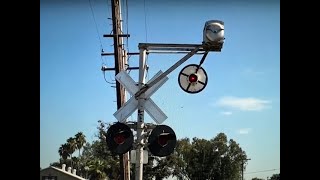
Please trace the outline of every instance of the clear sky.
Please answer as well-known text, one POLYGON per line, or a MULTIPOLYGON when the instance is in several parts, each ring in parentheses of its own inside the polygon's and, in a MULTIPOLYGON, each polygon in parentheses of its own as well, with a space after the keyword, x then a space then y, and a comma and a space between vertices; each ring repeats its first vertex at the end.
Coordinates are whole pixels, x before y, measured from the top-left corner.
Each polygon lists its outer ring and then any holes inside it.
MULTIPOLYGON (((187 65, 200 62, 201 56, 194 56, 180 66, 168 76, 169 80, 152 96, 153 101, 165 112, 168 118, 163 124, 171 126, 175 131, 178 138, 189 137, 211 139, 221 132, 225 133, 229 139, 237 141, 250 159, 245 172, 245 179, 250 179, 254 177, 264 178, 280 172, 280 6, 279 1, 258 1, 248 0, 244 1, 200 0, 195 1, 189 0, 182 1, 172 0, 159 1, 155 0, 122 0, 123 14, 123 33, 129 33, 131 37, 125 40, 125 48, 130 52, 138 52, 138 43, 163 43, 202 44, 202 30, 206 21, 215 19, 225 21, 225 42, 221 52, 210 52, 203 65, 208 75, 208 84, 204 90, 196 94, 188 94, 181 89, 178 84, 178 72, 187 65)), ((116 110, 116 98, 115 89, 105 81, 101 69, 102 64, 114 68, 114 56, 100 56, 101 48, 106 52, 113 53, 113 38, 103 38, 103 34, 110 34, 112 30, 111 9, 111 0, 64 0, 58 1, 40 0, 40 141, 40 167, 45 168, 51 163, 59 160, 58 148, 70 137, 81 131, 85 134, 89 143, 96 138, 98 119, 107 122, 116 122, 113 114, 116 110)), ((164 71, 185 55, 182 54, 149 54, 148 59, 149 70, 147 80, 160 70, 164 71)), ((130 66, 138 66, 138 56, 131 56, 129 60, 130 66)), ((114 82, 114 71, 106 72, 106 81, 114 82)), ((137 81, 137 70, 131 70, 130 75, 137 81)), ((128 120, 135 121, 137 117, 135 112, 128 120)), ((146 116, 145 122, 154 122, 150 117, 146 116)))

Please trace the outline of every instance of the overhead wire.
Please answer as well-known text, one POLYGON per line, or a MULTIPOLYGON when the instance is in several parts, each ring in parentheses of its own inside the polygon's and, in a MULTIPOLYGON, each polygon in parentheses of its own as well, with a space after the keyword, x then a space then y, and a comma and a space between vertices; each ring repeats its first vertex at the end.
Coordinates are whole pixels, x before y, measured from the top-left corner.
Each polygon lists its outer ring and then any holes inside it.
MULTIPOLYGON (((125 13, 126 11, 126 22, 125 20, 126 24, 126 33, 128 36, 129 32, 129 11, 128 4, 128 0, 126 0, 125 6, 126 10, 125 13)), ((130 52, 129 45, 129 38, 127 35, 126 40, 126 46, 128 54, 130 52)), ((128 55, 127 58, 127 67, 130 67, 130 61, 131 55, 128 55)), ((130 74, 130 70, 128 73, 130 74)))
MULTIPOLYGON (((124 22, 125 22, 125 27, 126 31, 125 29, 127 35, 128 35, 129 33, 129 28, 128 23, 129 15, 128 17, 129 12, 128 5, 128 0, 122 0, 126 2, 121 3, 124 4, 125 8, 124 7, 123 13, 125 18, 121 21, 124 22)), ((126 47, 126 52, 128 53, 130 52, 129 45, 129 38, 130 37, 126 36, 126 39, 124 41, 127 43, 124 43, 126 47)), ((125 69, 129 68, 130 66, 130 59, 131 55, 127 55, 126 58, 127 56, 127 64, 124 65, 126 65, 125 69)), ((128 74, 130 74, 131 70, 128 70, 128 74)))
POLYGON ((93 18, 95 25, 98 37, 100 44, 101 51, 103 51, 102 42, 100 37, 99 34, 98 28, 95 17, 92 5, 91 0, 89 0, 90 7, 93 18))
POLYGON ((146 42, 148 42, 148 38, 147 25, 147 20, 146 9, 146 5, 145 0, 144 1, 144 9, 145 19, 144 17, 145 25, 145 34, 146 42))
POLYGON ((280 170, 280 168, 276 169, 264 170, 252 172, 244 173, 245 174, 251 174, 255 173, 266 172, 273 171, 280 170))
MULTIPOLYGON (((93 20, 95 24, 96 32, 99 40, 101 53, 105 52, 104 51, 101 38, 100 39, 100 35, 98 27, 94 13, 93 7, 91 1, 92 0, 89 0, 89 3, 93 19, 93 20)), ((109 84, 116 84, 107 80, 105 75, 105 71, 103 71, 103 75, 105 82, 107 82, 109 84)), ((105 63, 103 58, 102 55, 100 56, 102 63, 101 62, 102 66, 106 66, 108 67, 107 63, 105 63)), ((111 80, 111 75, 110 78, 111 80)))
POLYGON ((117 84, 114 82, 110 82, 106 79, 105 75, 105 71, 103 71, 103 76, 105 81, 109 84, 117 84))

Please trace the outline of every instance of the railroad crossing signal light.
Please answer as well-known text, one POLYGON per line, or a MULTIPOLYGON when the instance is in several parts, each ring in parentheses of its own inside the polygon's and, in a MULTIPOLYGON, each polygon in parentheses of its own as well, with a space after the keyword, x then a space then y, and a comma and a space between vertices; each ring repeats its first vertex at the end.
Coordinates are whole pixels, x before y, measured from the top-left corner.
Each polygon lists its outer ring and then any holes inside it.
POLYGON ((119 155, 123 154, 127 152, 132 148, 133 140, 133 134, 130 128, 130 127, 123 123, 118 122, 112 125, 111 125, 106 134, 106 140, 108 148, 114 153, 119 155))
POLYGON ((199 65, 195 64, 191 64, 189 65, 188 65, 181 70, 179 74, 178 81, 179 85, 182 89, 183 90, 188 93, 198 93, 204 89, 206 87, 207 83, 208 80, 206 71, 201 67, 199 69, 199 65))
POLYGON ((156 156, 162 157, 170 155, 174 150, 176 145, 176 136, 174 131, 169 126, 163 125, 157 125, 152 131, 148 139, 148 143, 149 143, 148 147, 151 153, 156 156))
POLYGON ((221 51, 224 41, 224 22, 219 20, 210 20, 206 22, 203 31, 203 39, 204 49, 211 51, 221 51))

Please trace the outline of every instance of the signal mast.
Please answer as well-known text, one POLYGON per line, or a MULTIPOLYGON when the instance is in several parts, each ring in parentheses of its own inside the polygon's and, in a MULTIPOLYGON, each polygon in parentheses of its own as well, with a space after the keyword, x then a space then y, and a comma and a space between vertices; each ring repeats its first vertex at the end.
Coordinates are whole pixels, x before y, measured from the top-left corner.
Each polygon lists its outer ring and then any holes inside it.
POLYGON ((143 164, 147 164, 149 152, 154 156, 163 157, 170 155, 175 149, 177 139, 174 130, 169 126, 162 124, 167 118, 164 112, 152 101, 151 96, 168 80, 167 76, 178 67, 194 55, 203 54, 199 64, 190 64, 184 67, 180 72, 178 78, 178 82, 181 89, 188 93, 195 94, 201 92, 206 86, 208 82, 207 74, 202 65, 206 58, 209 52, 221 52, 224 42, 224 22, 219 20, 210 20, 205 23, 203 31, 203 40, 201 44, 173 44, 151 43, 138 43, 139 53, 134 53, 126 52, 123 48, 122 41, 122 37, 130 37, 130 35, 121 33, 120 0, 111 0, 112 4, 113 35, 104 35, 104 37, 113 37, 114 41, 114 53, 103 53, 100 55, 114 55, 115 59, 115 68, 102 67, 101 71, 115 70, 115 77, 117 81, 116 87, 117 95, 117 104, 118 110, 113 114, 118 121, 109 127, 106 134, 106 140, 109 150, 123 158, 121 170, 121 179, 130 180, 130 172, 128 156, 130 150, 131 158, 131 163, 135 163, 135 180, 143 180, 143 164), (154 53, 160 51, 173 53, 178 52, 183 52, 187 54, 164 72, 160 71, 146 83, 145 81, 146 65, 146 54, 154 53), (137 82, 130 77, 123 65, 128 55, 139 55, 139 67, 132 67, 131 69, 139 69, 139 80, 137 82), (133 114, 137 110, 138 112, 137 121, 133 123, 127 122, 127 118, 133 114), (144 123, 144 112, 147 112, 156 124, 144 123), (132 96, 129 100, 125 102, 124 93, 126 89, 132 96), (133 131, 137 132, 134 138, 133 131))

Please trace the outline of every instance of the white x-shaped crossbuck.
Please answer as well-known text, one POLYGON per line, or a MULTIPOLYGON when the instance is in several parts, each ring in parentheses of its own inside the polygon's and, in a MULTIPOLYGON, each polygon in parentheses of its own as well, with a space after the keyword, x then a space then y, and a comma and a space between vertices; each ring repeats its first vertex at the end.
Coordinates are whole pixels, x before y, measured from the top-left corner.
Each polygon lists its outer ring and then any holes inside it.
MULTIPOLYGON (((128 117, 133 114, 134 111, 138 109, 139 104, 139 100, 135 99, 135 94, 138 92, 139 88, 136 83, 125 71, 121 71, 116 75, 116 79, 132 96, 124 105, 113 114, 119 122, 125 122, 128 117)), ((156 123, 159 124, 163 123, 167 118, 167 117, 161 109, 154 103, 150 97, 156 91, 168 80, 168 76, 166 76, 152 86, 148 88, 149 89, 145 92, 145 96, 144 108, 145 110, 156 123)), ((147 84, 162 74, 162 71, 159 71, 153 78, 149 80, 147 84)))

